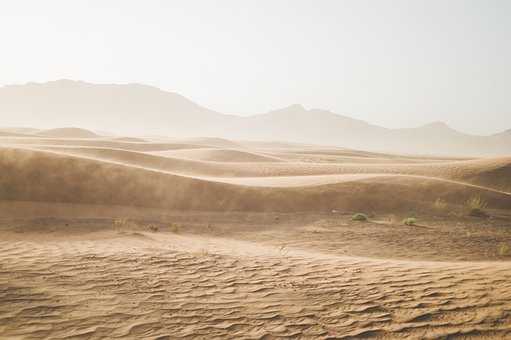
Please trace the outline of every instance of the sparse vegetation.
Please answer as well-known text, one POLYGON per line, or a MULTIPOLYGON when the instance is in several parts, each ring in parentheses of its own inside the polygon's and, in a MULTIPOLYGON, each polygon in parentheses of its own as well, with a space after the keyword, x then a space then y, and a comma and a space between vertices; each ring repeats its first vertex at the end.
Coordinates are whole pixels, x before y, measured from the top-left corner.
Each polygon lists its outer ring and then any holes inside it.
POLYGON ((353 221, 368 221, 368 216, 366 214, 362 213, 357 213, 353 215, 352 218, 353 221))
POLYGON ((149 230, 153 232, 158 232, 159 230, 158 226, 151 224, 152 225, 148 225, 149 230))
POLYGON ((278 250, 282 257, 283 256, 287 256, 288 252, 288 250, 285 244, 281 245, 278 249, 278 250))
POLYGON ((122 227, 127 225, 128 223, 128 221, 126 219, 118 218, 113 221, 113 226, 116 228, 122 227))
POLYGON ((169 231, 173 233, 179 233, 180 228, 178 224, 174 223, 171 223, 169 227, 169 231))
POLYGON ((417 224, 417 219, 414 217, 408 217, 403 220, 403 224, 409 226, 413 226, 417 224))
POLYGON ((446 202, 442 199, 441 198, 437 198, 433 204, 434 208, 440 211, 445 210, 447 207, 447 202, 446 202))
POLYGON ((507 244, 503 243, 498 246, 498 255, 501 256, 506 256, 511 255, 511 247, 507 244))
POLYGON ((480 196, 473 196, 465 202, 465 205, 467 209, 470 216, 479 217, 488 217, 487 211, 483 210, 487 208, 487 202, 483 200, 480 196))
POLYGON ((124 229, 135 228, 138 226, 137 223, 130 221, 127 219, 122 218, 118 218, 113 221, 113 227, 116 229, 124 229))
POLYGON ((466 206, 471 209, 484 209, 487 207, 487 203, 479 196, 474 196, 472 197, 466 201, 466 206))

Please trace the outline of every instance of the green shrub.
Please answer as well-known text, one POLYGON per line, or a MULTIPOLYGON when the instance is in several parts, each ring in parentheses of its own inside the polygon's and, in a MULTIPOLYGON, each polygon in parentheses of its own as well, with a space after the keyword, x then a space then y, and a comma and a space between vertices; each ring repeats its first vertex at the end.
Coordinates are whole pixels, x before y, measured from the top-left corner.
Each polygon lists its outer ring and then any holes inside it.
POLYGON ((508 256, 511 252, 511 247, 507 244, 503 243, 498 246, 498 252, 499 256, 508 256))
POLYGON ((368 216, 365 214, 361 213, 357 213, 353 215, 352 218, 353 221, 366 221, 368 220, 368 216))
POLYGON ((413 217, 408 217, 403 220, 403 224, 408 226, 412 226, 416 225, 417 221, 417 219, 413 217))

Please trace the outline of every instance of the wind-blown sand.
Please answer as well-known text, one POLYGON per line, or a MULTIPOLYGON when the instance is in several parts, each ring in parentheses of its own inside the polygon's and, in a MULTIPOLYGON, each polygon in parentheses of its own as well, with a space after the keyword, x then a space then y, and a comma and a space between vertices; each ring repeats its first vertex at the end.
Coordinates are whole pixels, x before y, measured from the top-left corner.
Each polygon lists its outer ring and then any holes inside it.
POLYGON ((218 338, 247 339, 308 338, 511 338, 511 158, 455 159, 377 154, 341 149, 234 142, 206 138, 170 142, 124 139, 84 139, 0 137, 0 199, 0 339, 70 339, 129 338, 133 339, 218 338), (489 218, 469 217, 464 202, 478 196, 488 204, 489 218), (368 222, 351 221, 351 214, 362 211, 370 217, 368 222), (417 225, 407 226, 400 222, 408 216, 417 216, 417 225))

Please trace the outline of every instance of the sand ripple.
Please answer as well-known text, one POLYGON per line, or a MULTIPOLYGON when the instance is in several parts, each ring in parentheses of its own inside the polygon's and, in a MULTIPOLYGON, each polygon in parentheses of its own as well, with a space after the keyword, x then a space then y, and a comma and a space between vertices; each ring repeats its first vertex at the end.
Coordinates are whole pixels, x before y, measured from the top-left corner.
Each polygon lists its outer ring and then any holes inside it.
POLYGON ((427 339, 466 337, 504 338, 511 335, 511 263, 438 263, 373 260, 317 254, 292 250, 285 252, 265 249, 260 245, 240 243, 238 249, 231 243, 225 248, 209 247, 190 237, 180 236, 173 242, 156 234, 137 233, 112 239, 96 241, 61 241, 39 243, 26 241, 0 243, 0 337, 7 339, 96 339, 101 338, 160 339, 193 338, 269 339, 276 338, 400 338, 405 337, 427 339))

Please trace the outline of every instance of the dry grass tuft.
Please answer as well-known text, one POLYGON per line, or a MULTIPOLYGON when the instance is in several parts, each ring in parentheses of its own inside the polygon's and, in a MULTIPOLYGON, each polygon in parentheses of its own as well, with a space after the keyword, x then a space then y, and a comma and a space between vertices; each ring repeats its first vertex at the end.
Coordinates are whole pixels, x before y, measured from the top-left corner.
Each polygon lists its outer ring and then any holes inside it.
POLYGON ((446 209, 448 205, 447 204, 443 199, 439 198, 437 198, 434 203, 433 205, 436 210, 442 211, 446 209))
POLYGON ((403 220, 403 224, 409 226, 415 226, 417 223, 417 219, 414 217, 408 217, 403 220))
POLYGON ((169 231, 173 233, 179 233, 180 229, 180 226, 179 225, 175 223, 171 223, 169 227, 169 231))
POLYGON ((487 208, 487 203, 479 196, 474 196, 472 197, 466 201, 465 205, 470 209, 483 209, 487 208))
POLYGON ((138 227, 138 224, 134 222, 124 218, 118 218, 113 221, 113 227, 116 229, 127 229, 134 228, 138 227))
POLYGON ((498 246, 498 255, 501 256, 506 256, 511 255, 511 247, 507 244, 503 243, 498 246))
POLYGON ((465 207, 467 208, 469 216, 480 217, 488 217, 488 213, 483 210, 487 208, 487 202, 483 200, 480 196, 473 196, 465 202, 465 207))
POLYGON ((368 216, 365 214, 361 213, 357 213, 353 215, 352 218, 353 221, 368 221, 368 216))

